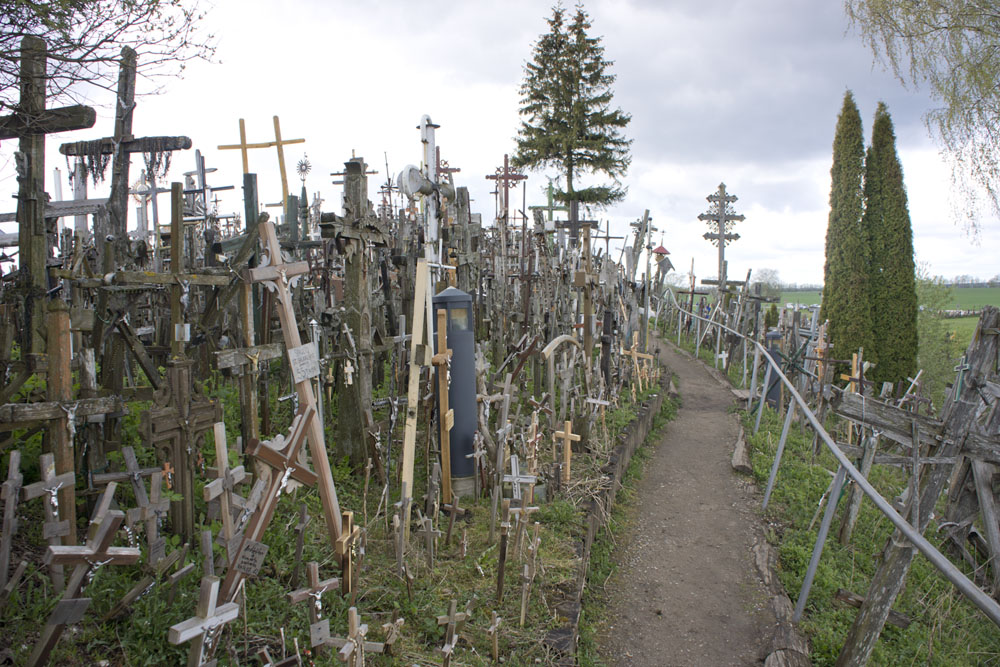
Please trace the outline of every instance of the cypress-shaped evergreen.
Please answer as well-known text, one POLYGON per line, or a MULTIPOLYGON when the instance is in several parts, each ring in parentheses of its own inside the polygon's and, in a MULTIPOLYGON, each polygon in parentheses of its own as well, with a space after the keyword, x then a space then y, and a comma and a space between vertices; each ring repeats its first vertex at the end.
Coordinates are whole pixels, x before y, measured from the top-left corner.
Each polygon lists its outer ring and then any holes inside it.
POLYGON ((875 113, 871 143, 866 156, 864 188, 865 211, 862 224, 868 231, 870 242, 869 279, 871 318, 873 329, 873 355, 869 355, 866 347, 866 359, 877 359, 877 364, 869 376, 877 382, 904 380, 915 372, 917 352, 917 301, 912 231, 901 164, 897 155, 893 125, 885 104, 880 102, 875 113))
POLYGON ((862 224, 864 159, 865 155, 861 118, 852 94, 849 90, 845 95, 838 121, 833 146, 833 161, 831 172, 830 212, 827 233, 821 318, 830 320, 828 330, 835 358, 848 359, 860 348, 864 348, 866 360, 873 360, 871 311, 869 305, 870 288, 868 279, 870 258, 868 233, 862 224))

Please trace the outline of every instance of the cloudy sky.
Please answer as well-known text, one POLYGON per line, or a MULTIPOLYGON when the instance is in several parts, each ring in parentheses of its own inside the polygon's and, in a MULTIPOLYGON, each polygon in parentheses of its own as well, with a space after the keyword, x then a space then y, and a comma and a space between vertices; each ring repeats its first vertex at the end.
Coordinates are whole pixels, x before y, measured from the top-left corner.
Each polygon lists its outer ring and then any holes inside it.
MULTIPOLYGON (((924 91, 907 91, 878 65, 846 20, 840 2, 807 0, 589 0, 585 6, 614 66, 616 103, 633 117, 627 133, 634 141, 627 202, 597 215, 620 234, 648 208, 677 269, 707 277, 716 274, 716 250, 701 237, 708 227, 696 218, 708 205, 704 198, 724 181, 747 220, 736 227, 741 236, 728 254, 731 276, 744 276, 747 269, 775 268, 784 282, 818 283, 822 280, 833 132, 845 90, 853 90, 868 134, 877 102, 885 100, 893 117, 910 200, 917 260, 928 263, 932 274, 992 276, 1000 271, 1000 223, 984 218, 977 246, 950 214, 949 173, 922 123, 922 114, 934 104, 924 91)), ((306 138, 306 144, 286 147, 292 193, 300 188, 292 168, 305 152, 314 167, 305 186, 325 198, 324 210, 339 209, 339 187, 329 181, 354 152, 380 173, 371 178, 371 191, 390 174, 422 158, 417 123, 425 112, 437 123, 442 156, 460 170, 455 183, 469 187, 475 210, 491 221, 495 210, 491 181, 485 180, 514 148, 521 70, 550 13, 550 2, 522 0, 451 2, 348 2, 340 0, 218 0, 204 26, 218 36, 217 63, 192 63, 183 79, 169 82, 165 93, 141 99, 134 118, 135 136, 187 134, 216 171, 210 185, 241 184, 239 151, 218 151, 215 146, 238 142, 238 118, 245 118, 249 142, 273 139, 273 115, 279 115, 284 138, 306 138)), ((274 149, 250 151, 251 170, 257 172, 264 203, 281 200, 274 149)), ((111 131, 111 106, 103 107, 95 129, 59 137, 64 141, 103 136, 111 131)), ((529 205, 544 203, 545 174, 532 172, 526 186, 529 205)), ((170 181, 194 167, 193 151, 175 156, 170 181)), ((9 160, 1 160, 0 193, 17 190, 9 160)), ((237 193, 220 195, 222 212, 242 210, 237 193)), ((50 140, 50 166, 66 167, 50 140)), ((133 181, 142 165, 133 164, 133 181)))

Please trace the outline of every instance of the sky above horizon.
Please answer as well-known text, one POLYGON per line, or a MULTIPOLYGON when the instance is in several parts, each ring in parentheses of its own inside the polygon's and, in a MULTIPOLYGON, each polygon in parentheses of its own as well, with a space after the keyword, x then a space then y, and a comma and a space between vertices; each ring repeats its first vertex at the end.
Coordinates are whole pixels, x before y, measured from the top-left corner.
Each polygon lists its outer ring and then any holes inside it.
MULTIPOLYGON (((584 4, 617 77, 614 103, 631 114, 632 164, 624 183, 630 191, 622 205, 592 215, 611 224, 612 234, 623 235, 646 208, 678 271, 709 278, 717 273, 717 250, 701 236, 709 230, 696 216, 709 208, 705 198, 724 182, 746 220, 735 226, 741 238, 727 249, 730 277, 743 277, 748 269, 775 269, 786 284, 822 282, 834 128, 845 90, 852 89, 861 112, 867 141, 877 102, 885 101, 893 119, 909 197, 916 258, 932 275, 992 277, 1000 268, 987 258, 1000 256, 1000 224, 994 216, 982 217, 978 241, 968 235, 951 211, 950 173, 921 120, 934 103, 923 90, 907 90, 878 64, 847 21, 841 3, 806 0, 702 1, 592 0, 584 4)), ((168 81, 164 93, 140 98, 134 117, 134 135, 188 135, 212 168, 209 185, 237 185, 236 191, 219 193, 221 214, 242 210, 240 151, 218 151, 216 146, 239 142, 238 119, 245 118, 249 142, 273 140, 272 116, 279 115, 283 137, 307 139, 285 149, 291 193, 300 191, 293 165, 306 154, 313 166, 305 187, 325 199, 323 209, 339 211, 340 187, 330 183, 354 153, 380 173, 369 177, 370 200, 387 177, 422 159, 418 122, 427 113, 438 126, 437 141, 444 159, 461 170, 454 180, 471 191, 472 207, 488 225, 495 213, 493 182, 486 179, 513 149, 518 125, 519 85, 534 42, 545 30, 551 2, 512 0, 503 3, 385 2, 218 0, 206 17, 204 27, 219 37, 215 63, 190 63, 182 79, 168 81)), ((49 182, 54 166, 67 171, 58 143, 109 135, 114 108, 98 94, 98 122, 91 130, 49 137, 47 154, 49 182)), ((251 171, 257 172, 262 203, 281 200, 275 150, 250 151, 251 171)), ((0 145, 0 192, 16 195, 10 141, 0 145)), ((528 172, 527 204, 545 203, 546 173, 528 172)), ((194 150, 175 154, 168 180, 178 180, 194 167, 194 150)), ((133 160, 131 181, 138 180, 142 159, 133 160)), ((140 93, 153 85, 140 78, 140 93)))

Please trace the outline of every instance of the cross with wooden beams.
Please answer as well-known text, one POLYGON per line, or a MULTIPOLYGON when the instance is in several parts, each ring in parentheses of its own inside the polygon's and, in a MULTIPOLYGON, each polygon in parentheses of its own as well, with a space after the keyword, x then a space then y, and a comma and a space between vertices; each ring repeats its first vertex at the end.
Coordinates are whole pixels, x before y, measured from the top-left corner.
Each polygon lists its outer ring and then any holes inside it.
POLYGON ((301 138, 295 139, 282 139, 279 118, 276 114, 273 119, 275 141, 248 144, 246 138, 245 122, 243 118, 239 118, 240 138, 240 143, 232 145, 221 145, 216 147, 220 150, 238 149, 241 151, 243 171, 244 175, 250 173, 247 149, 269 148, 276 147, 282 186, 282 208, 284 209, 287 205, 289 194, 286 171, 283 147, 287 145, 305 143, 305 139, 301 138))
POLYGON ((639 352, 638 332, 633 330, 633 343, 630 349, 620 348, 620 355, 632 357, 634 373, 638 383, 638 388, 640 392, 643 390, 642 381, 642 376, 640 370, 639 360, 642 359, 649 364, 655 358, 650 354, 639 352))
POLYGON ((202 666, 205 655, 205 642, 225 625, 239 617, 239 605, 233 601, 218 606, 220 586, 220 578, 213 576, 202 577, 196 613, 192 618, 169 627, 168 640, 170 644, 177 645, 188 641, 192 642, 189 651, 188 666, 202 666))
MULTIPOLYGON (((592 227, 599 226, 599 222, 595 220, 581 220, 579 210, 580 201, 571 201, 569 204, 569 213, 568 220, 556 223, 556 228, 569 230, 571 245, 574 246, 578 245, 581 230, 586 230, 588 240, 589 242, 589 231, 592 227)), ((589 248, 586 252, 589 252, 589 248)))
MULTIPOLYGON (((72 487, 75 483, 75 474, 71 471, 56 476, 54 454, 46 453, 40 456, 40 471, 41 479, 37 482, 22 487, 23 500, 27 501, 42 496, 44 511, 43 538, 47 540, 50 546, 62 545, 62 537, 69 535, 70 531, 70 522, 66 520, 60 520, 59 490, 65 487, 72 487)), ((62 568, 58 566, 51 571, 54 587, 58 591, 63 589, 63 577, 62 568)))
POLYGON ((361 535, 361 528, 353 524, 353 512, 345 510, 342 514, 342 531, 335 544, 335 552, 340 561, 343 584, 341 588, 343 596, 350 595, 353 591, 353 556, 354 546, 358 541, 361 535))
POLYGON ((291 425, 288 435, 280 434, 271 441, 252 441, 247 448, 248 455, 266 464, 273 469, 280 480, 276 496, 286 488, 290 479, 294 480, 310 487, 315 485, 318 477, 300 460, 300 450, 306 438, 306 425, 315 412, 315 406, 300 405, 291 425))
POLYGON ((451 502, 442 504, 442 511, 447 512, 449 517, 448 527, 446 533, 445 545, 448 546, 450 543, 450 539, 453 531, 456 518, 464 516, 470 511, 459 506, 459 498, 456 494, 452 493, 452 498, 451 502))
POLYGON ((461 630, 472 615, 468 612, 457 612, 457 600, 451 599, 449 607, 449 611, 447 615, 440 615, 436 617, 437 625, 446 627, 444 645, 439 649, 436 652, 443 657, 443 663, 444 667, 450 666, 450 661, 455 647, 460 637, 461 630))
POLYGON ((0 590, 4 589, 8 582, 11 548, 14 535, 18 527, 16 512, 17 502, 21 492, 23 477, 20 471, 20 465, 21 455, 19 450, 14 450, 10 452, 7 479, 3 482, 0 497, 4 502, 4 511, 2 529, 0 536, 0 590))
POLYGON ((227 541, 233 537, 234 533, 233 517, 231 508, 232 496, 237 485, 247 480, 248 476, 242 465, 233 468, 229 467, 228 449, 224 422, 217 422, 213 427, 216 454, 215 479, 204 486, 203 491, 203 496, 206 503, 218 497, 222 524, 222 537, 227 541))
POLYGON ((572 432, 572 422, 568 420, 564 422, 564 427, 562 431, 557 431, 553 433, 553 441, 563 440, 563 458, 562 481, 564 484, 569 483, 570 477, 572 442, 577 442, 581 440, 581 436, 572 432))
POLYGON ((49 278, 46 265, 49 254, 49 236, 55 229, 48 229, 45 215, 46 197, 44 188, 45 174, 45 134, 89 128, 96 123, 96 111, 81 105, 46 110, 45 102, 47 47, 43 38, 26 36, 21 40, 20 85, 20 100, 13 114, 0 117, 0 140, 18 138, 19 144, 15 157, 18 186, 16 218, 19 226, 18 243, 20 250, 21 286, 29 292, 31 307, 26 309, 21 352, 36 355, 45 352, 45 295, 49 288, 49 278))
POLYGON ((321 599, 322 595, 329 591, 334 590, 340 587, 340 580, 336 577, 320 580, 319 571, 319 563, 311 560, 306 566, 308 586, 285 594, 287 599, 291 604, 297 604, 307 600, 313 601, 309 606, 309 611, 311 623, 316 623, 322 619, 322 604, 321 599))
POLYGON ((103 156, 111 156, 112 162, 111 190, 108 200, 107 209, 109 214, 110 234, 114 236, 115 254, 119 263, 125 261, 128 240, 127 231, 127 207, 129 184, 130 157, 132 153, 156 154, 191 148, 191 139, 185 136, 167 136, 135 138, 132 133, 133 114, 135 107, 135 96, 137 53, 126 45, 121 52, 113 136, 100 139, 64 144, 59 149, 62 155, 82 157, 94 161, 101 161, 103 156))
POLYGON ((149 563, 154 564, 165 554, 166 542, 165 538, 159 536, 160 523, 169 510, 169 500, 163 496, 162 490, 164 473, 157 470, 151 477, 150 484, 150 494, 146 495, 144 486, 141 480, 137 484, 143 487, 141 500, 137 494, 138 507, 129 509, 127 513, 127 524, 131 526, 138 521, 144 521, 146 525, 145 531, 149 550, 149 563))
POLYGON ((496 194, 500 195, 502 190, 502 206, 498 208, 498 213, 497 218, 505 224, 509 221, 509 195, 511 185, 527 179, 526 175, 510 168, 509 155, 505 153, 504 158, 503 166, 496 168, 495 173, 491 175, 487 175, 485 179, 495 181, 497 185, 496 194))
MULTIPOLYGON (((605 257, 608 257, 610 252, 610 240, 615 239, 624 239, 624 236, 616 236, 610 235, 610 219, 608 219, 606 228, 603 234, 595 234, 592 238, 595 242, 598 241, 604 240, 606 245, 605 257)), ((600 228, 598 224, 598 232, 600 232, 600 228)))
POLYGON ((529 210, 538 210, 547 212, 547 220, 551 223, 553 220, 553 212, 558 211, 566 212, 570 209, 564 205, 556 205, 554 202, 554 198, 555 190, 552 184, 552 179, 550 179, 547 188, 547 205, 539 205, 529 206, 529 210))
POLYGON ((705 198, 712 204, 708 211, 699 215, 697 219, 707 222, 711 231, 703 235, 705 239, 713 242, 719 249, 718 270, 719 288, 722 292, 726 290, 725 247, 728 242, 734 241, 740 238, 739 234, 731 232, 735 222, 742 222, 746 217, 736 213, 731 205, 739 199, 736 195, 727 194, 725 183, 720 183, 717 191, 705 198))
POLYGON ((433 527, 433 519, 429 516, 423 516, 422 512, 418 508, 418 524, 422 528, 416 532, 425 540, 425 550, 428 568, 433 570, 436 542, 437 538, 442 536, 441 531, 433 527))
POLYGON ((521 473, 519 459, 517 454, 511 454, 510 459, 511 473, 503 476, 503 482, 512 484, 512 498, 521 503, 523 494, 522 488, 522 484, 532 484, 536 483, 536 475, 527 474, 521 473))
POLYGON ((442 176, 446 177, 449 181, 453 180, 450 175, 461 171, 461 168, 451 168, 447 160, 442 160, 440 146, 435 146, 435 150, 437 182, 443 182, 442 176))
POLYGON ((311 416, 304 423, 311 456, 316 470, 323 509, 331 544, 334 548, 341 532, 341 514, 325 444, 322 424, 315 410, 316 402, 311 379, 319 375, 319 361, 316 347, 313 343, 302 344, 292 302, 289 279, 309 271, 308 262, 284 263, 274 226, 269 220, 259 224, 259 232, 264 240, 267 253, 261 265, 247 271, 248 282, 262 282, 277 296, 277 309, 300 407, 307 406, 312 408, 311 416))
POLYGON ((141 552, 137 549, 111 546, 125 515, 118 510, 108 510, 116 485, 112 482, 105 491, 94 513, 86 545, 82 546, 49 545, 42 560, 48 566, 71 564, 75 566, 61 599, 51 614, 38 642, 26 664, 36 666, 47 664, 49 654, 58 642, 66 626, 80 620, 91 602, 90 598, 77 598, 89 577, 93 576, 95 570, 106 565, 132 565, 141 558, 141 552))
POLYGON ((364 656, 366 652, 381 652, 384 648, 382 644, 364 641, 368 628, 367 624, 362 624, 356 607, 350 607, 348 611, 348 634, 346 638, 330 638, 328 643, 339 648, 338 659, 351 667, 363 667, 365 663, 364 656))
POLYGON ((494 664, 499 661, 499 630, 502 623, 502 618, 498 616, 497 611, 491 611, 491 624, 487 629, 487 633, 491 639, 491 653, 494 664))
POLYGON ((171 358, 167 364, 167 382, 165 387, 154 393, 154 407, 142 413, 141 428, 145 443, 155 448, 161 461, 172 463, 174 475, 173 490, 182 496, 182 500, 171 503, 171 518, 173 531, 190 539, 195 533, 194 506, 194 473, 196 464, 195 447, 200 437, 222 419, 222 408, 218 401, 205 397, 192 378, 192 371, 195 361, 182 358, 171 358))
POLYGON ((447 311, 444 307, 437 309, 436 343, 437 353, 432 356, 431 362, 437 369, 437 390, 439 410, 439 440, 441 455, 441 465, 442 473, 441 484, 442 498, 451 498, 451 475, 450 432, 454 424, 454 410, 449 407, 450 368, 453 352, 447 345, 447 311))
POLYGON ((963 354, 958 364, 953 370, 958 374, 955 383, 955 387, 954 396, 960 396, 962 391, 965 373, 971 369, 968 363, 967 356, 963 354))

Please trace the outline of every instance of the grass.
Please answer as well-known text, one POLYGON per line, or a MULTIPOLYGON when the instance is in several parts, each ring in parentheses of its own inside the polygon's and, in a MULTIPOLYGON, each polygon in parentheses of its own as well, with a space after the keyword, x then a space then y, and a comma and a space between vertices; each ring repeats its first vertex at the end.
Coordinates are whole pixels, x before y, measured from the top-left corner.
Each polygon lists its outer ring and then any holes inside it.
MULTIPOLYGON (((491 505, 489 498, 462 500, 470 514, 458 521, 449 547, 440 538, 434 567, 427 566, 423 543, 414 534, 407 559, 415 578, 411 589, 397 574, 390 521, 378 513, 381 488, 373 478, 364 496, 364 474, 353 471, 345 460, 333 460, 332 467, 341 507, 353 509, 357 525, 368 519, 363 567, 354 601, 333 591, 322 597, 323 617, 331 620, 330 635, 345 636, 347 608, 355 604, 373 642, 383 639, 381 624, 404 618, 395 657, 368 655, 368 664, 440 664, 436 649, 443 644, 444 628, 435 621, 455 598, 461 610, 471 603, 472 614, 455 655, 465 665, 491 665, 490 639, 486 631, 493 610, 503 619, 499 650, 509 665, 547 664, 555 660, 541 641, 548 632, 566 623, 552 606, 575 576, 579 563, 575 549, 582 537, 587 495, 574 493, 542 504, 533 518, 542 525, 537 570, 525 626, 519 627, 522 565, 528 540, 516 554, 511 537, 502 605, 496 603, 497 542, 489 540, 491 505), (468 547, 463 557, 460 545, 465 530, 468 547)), ((171 595, 168 584, 159 582, 118 619, 103 623, 98 621, 139 579, 138 567, 101 567, 84 593, 94 601, 84 619, 67 630, 52 655, 52 664, 77 665, 100 663, 139 665, 184 664, 188 645, 174 647, 166 642, 168 627, 194 615, 203 560, 196 543, 185 560, 196 566, 171 595)), ((293 605, 286 600, 294 563, 299 504, 304 502, 312 519, 306 532, 302 562, 318 561, 322 579, 339 573, 326 533, 318 490, 303 487, 283 496, 262 541, 270 547, 262 571, 246 584, 246 614, 224 630, 216 656, 221 664, 252 663, 257 650, 267 645, 273 657, 295 652, 295 640, 303 651, 309 645, 309 618, 307 604, 293 605)), ((15 664, 25 661, 57 600, 46 572, 38 566, 43 552, 41 502, 28 502, 18 506, 23 520, 17 534, 13 563, 25 558, 32 564, 3 611, 4 629, 0 647, 8 649, 15 664)), ((606 453, 620 429, 637 413, 629 392, 622 392, 618 406, 608 410, 606 439, 600 425, 592 431, 591 449, 606 453)), ((223 400, 230 435, 237 433, 236 389, 217 377, 206 388, 223 400)), ((123 425, 124 443, 135 446, 141 466, 155 461, 153 452, 141 444, 137 404, 123 425)), ((14 434, 22 453, 25 485, 37 479, 41 435, 28 442, 14 434)), ((574 484, 586 490, 588 474, 599 486, 602 458, 574 455, 574 484)), ((415 484, 418 498, 426 488, 425 446, 418 446, 415 484)), ((124 509, 134 504, 129 484, 119 484, 116 500, 124 509)), ((214 445, 210 436, 202 446, 209 466, 214 462, 214 445)), ((196 486, 196 516, 204 517, 200 481, 196 486)), ((526 394, 522 391, 520 415, 531 417, 526 394)), ((183 547, 178 536, 170 536, 166 552, 183 547)), ((549 446, 539 447, 542 467, 551 459, 549 446)), ((391 485, 390 504, 398 500, 398 489, 391 485)), ((388 419, 385 409, 374 416, 379 423, 388 419)), ((6 477, 6 456, 0 464, 0 477, 6 477)), ((140 532, 138 541, 146 558, 145 538, 140 532)), ((331 664, 331 652, 316 663, 331 664)), ((417 443, 428 441, 422 426, 417 443)), ((448 528, 445 514, 437 528, 448 528)), ((208 524, 217 534, 219 523, 208 524)))
MULTIPOLYGON (((961 288, 951 287, 952 302, 946 306, 951 309, 979 309, 986 305, 1000 306, 1000 287, 967 287, 961 288)), ((795 303, 807 305, 820 304, 822 299, 822 294, 819 290, 782 291, 780 304, 795 303)))

